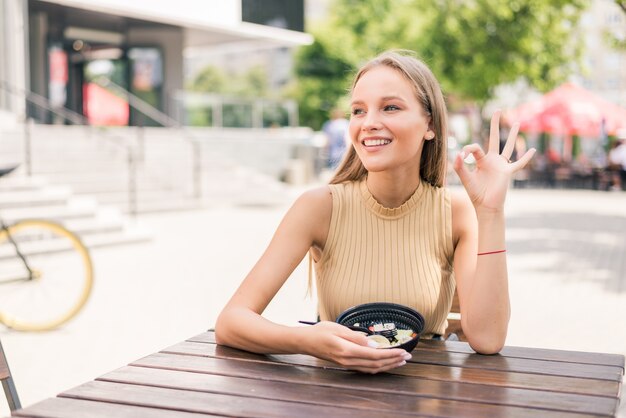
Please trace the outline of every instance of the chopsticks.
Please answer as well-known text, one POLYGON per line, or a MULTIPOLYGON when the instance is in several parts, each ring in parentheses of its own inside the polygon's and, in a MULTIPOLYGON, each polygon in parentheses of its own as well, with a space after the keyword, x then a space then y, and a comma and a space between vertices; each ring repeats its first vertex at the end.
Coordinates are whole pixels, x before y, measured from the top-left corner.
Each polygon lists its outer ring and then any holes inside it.
MULTIPOLYGON (((361 327, 352 325, 348 325, 340 324, 352 330, 366 333, 366 334, 370 335, 374 334, 374 332, 364 327, 361 327)), ((311 321, 305 321, 299 320, 298 322, 302 324, 310 325, 314 325, 318 323, 319 323, 319 321, 315 322, 311 321)))

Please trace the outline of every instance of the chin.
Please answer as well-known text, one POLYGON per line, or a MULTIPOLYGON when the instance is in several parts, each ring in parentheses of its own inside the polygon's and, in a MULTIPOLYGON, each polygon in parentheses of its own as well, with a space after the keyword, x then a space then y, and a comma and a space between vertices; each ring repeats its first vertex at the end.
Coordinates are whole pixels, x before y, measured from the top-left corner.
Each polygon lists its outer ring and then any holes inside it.
POLYGON ((368 173, 373 173, 380 172, 384 171, 384 168, 382 168, 378 165, 370 164, 364 164, 364 166, 368 173))
POLYGON ((375 173, 387 171, 392 169, 395 165, 386 163, 379 162, 371 162, 367 163, 364 163, 364 166, 367 171, 371 173, 375 173))
POLYGON ((388 163, 381 161, 374 161, 371 159, 366 159, 368 158, 364 159, 360 159, 363 165, 368 172, 380 172, 390 168, 388 163))

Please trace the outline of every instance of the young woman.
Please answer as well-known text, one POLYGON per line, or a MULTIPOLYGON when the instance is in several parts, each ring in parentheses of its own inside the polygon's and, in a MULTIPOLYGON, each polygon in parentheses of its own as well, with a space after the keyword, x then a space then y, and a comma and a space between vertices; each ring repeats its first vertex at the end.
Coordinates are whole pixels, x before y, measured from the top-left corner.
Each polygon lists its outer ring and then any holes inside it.
POLYGON ((466 193, 453 193, 443 187, 447 161, 446 108, 439 84, 425 64, 406 52, 386 52, 364 65, 356 75, 352 88, 349 133, 352 144, 329 185, 304 193, 288 211, 265 252, 220 314, 216 326, 217 343, 259 353, 306 353, 361 372, 376 373, 404 365, 410 355, 401 349, 372 349, 363 335, 333 322, 340 312, 357 304, 381 301, 399 303, 416 309, 425 316, 424 338, 443 334, 455 287, 458 291, 463 330, 472 348, 482 354, 498 353, 505 341, 510 313, 506 262, 504 204, 510 177, 528 163, 535 151, 531 149, 513 163, 509 162, 517 135, 517 125, 512 128, 503 150, 499 152, 499 111, 492 118, 488 152, 484 152, 478 144, 467 145, 453 163, 466 193), (290 327, 272 323, 260 315, 288 277, 309 251, 315 262, 320 322, 314 326, 290 327), (476 159, 476 168, 470 171, 463 162, 470 153, 476 159))

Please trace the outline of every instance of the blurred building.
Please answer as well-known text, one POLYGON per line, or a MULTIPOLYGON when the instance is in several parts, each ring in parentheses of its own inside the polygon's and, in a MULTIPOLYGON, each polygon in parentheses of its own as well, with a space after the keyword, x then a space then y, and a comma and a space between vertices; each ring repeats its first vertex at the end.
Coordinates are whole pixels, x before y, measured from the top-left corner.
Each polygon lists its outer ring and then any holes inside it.
POLYGON ((573 81, 582 86, 599 94, 608 100, 626 108, 626 50, 621 50, 611 47, 611 37, 621 40, 622 42, 626 41, 626 13, 617 6, 613 0, 594 0, 582 16, 580 22, 580 28, 585 46, 583 57, 583 67, 581 72, 573 77, 573 81))
POLYGON ((40 122, 53 123, 56 118, 42 106, 32 104, 33 98, 42 97, 48 106, 70 109, 87 117, 95 124, 137 125, 139 116, 118 92, 102 87, 102 80, 109 80, 170 116, 175 116, 173 99, 182 88, 186 70, 184 56, 223 50, 254 51, 270 48, 277 51, 278 57, 291 47, 311 43, 313 38, 304 32, 304 0, 224 0, 220 1, 184 0, 135 0, 131 2, 122 0, 0 0, 0 43, 2 54, 0 61, 0 110, 6 119, 28 115, 40 122), (24 99, 23 94, 31 94, 30 106, 24 99))

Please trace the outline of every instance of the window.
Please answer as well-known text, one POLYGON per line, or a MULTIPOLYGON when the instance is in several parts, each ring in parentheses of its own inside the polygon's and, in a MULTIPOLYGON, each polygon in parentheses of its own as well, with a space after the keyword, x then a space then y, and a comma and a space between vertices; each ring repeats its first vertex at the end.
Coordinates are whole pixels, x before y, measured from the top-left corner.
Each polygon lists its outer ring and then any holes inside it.
POLYGON ((248 22, 297 31, 304 32, 304 0, 242 0, 242 20, 248 22))

